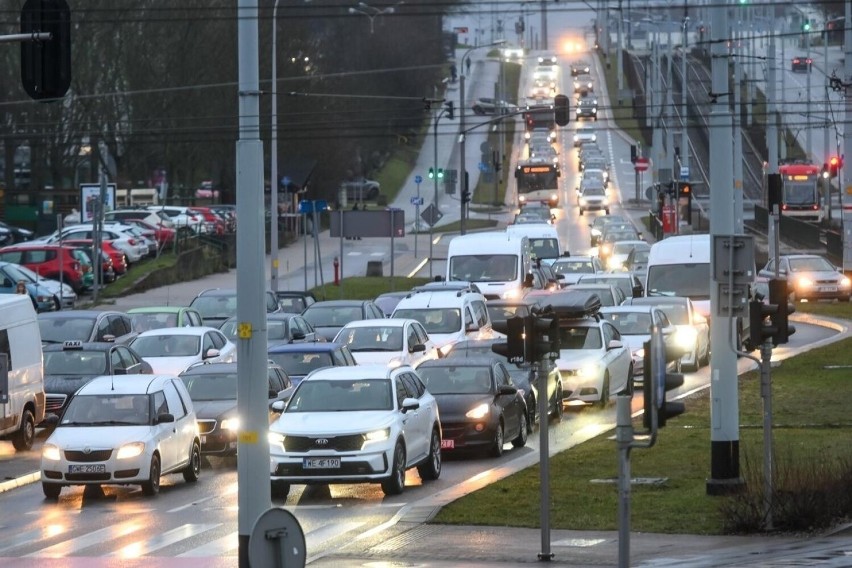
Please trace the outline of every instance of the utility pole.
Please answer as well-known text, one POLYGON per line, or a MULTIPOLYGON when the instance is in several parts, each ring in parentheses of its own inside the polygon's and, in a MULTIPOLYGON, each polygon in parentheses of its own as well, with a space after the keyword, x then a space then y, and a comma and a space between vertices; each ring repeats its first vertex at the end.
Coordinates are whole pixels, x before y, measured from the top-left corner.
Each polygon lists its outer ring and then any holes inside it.
POLYGON ((547 5, 546 0, 541 0, 541 29, 540 36, 541 40, 540 45, 540 49, 547 51, 548 49, 548 39, 547 16, 547 5))
POLYGON ((689 153, 688 120, 688 99, 687 101, 688 89, 687 67, 688 43, 688 26, 690 19, 687 15, 686 8, 686 4, 684 4, 683 28, 682 45, 681 72, 681 111, 683 126, 682 124, 681 145, 681 165, 688 170, 690 166, 689 153))
POLYGON ((652 57, 653 63, 651 66, 652 73, 651 80, 652 89, 651 94, 653 122, 652 138, 653 154, 653 182, 658 184, 663 182, 660 178, 660 170, 663 160, 662 118, 662 97, 658 86, 660 77, 659 54, 659 30, 655 27, 654 40, 652 51, 652 57))
MULTIPOLYGON (((805 121, 806 125, 806 141, 805 154, 808 160, 813 160, 812 126, 811 83, 811 64, 808 64, 805 95, 806 101, 805 121)), ((805 31, 806 45, 806 62, 811 60, 810 38, 811 34, 810 29, 805 31)))
POLYGON ((622 0, 618 0, 618 11, 616 55, 617 59, 616 65, 617 67, 617 90, 618 88, 617 99, 620 106, 621 103, 621 94, 624 89, 623 55, 623 42, 622 33, 623 23, 622 0))
MULTIPOLYGON (((733 333, 734 319, 720 314, 720 286, 713 284, 711 288, 711 312, 714 318, 711 333, 712 352, 711 357, 711 472, 705 488, 709 495, 727 494, 740 488, 744 482, 740 475, 739 460, 737 358, 730 341, 733 333)), ((710 139, 709 150, 710 162, 713 166, 710 179, 710 235, 734 235, 733 190, 730 176, 733 169, 732 124, 728 114, 730 95, 728 72, 729 55, 725 38, 729 31, 727 5, 717 5, 710 8, 712 16, 710 30, 711 35, 712 77, 711 109, 709 115, 710 139)))
POLYGON ((676 180, 676 158, 674 150, 674 134, 673 129, 674 125, 673 76, 672 68, 673 52, 673 47, 671 26, 671 22, 667 22, 667 65, 666 80, 667 86, 666 90, 665 105, 666 141, 666 157, 669 161, 667 165, 672 173, 672 180, 676 180))
POLYGON ((733 157, 734 163, 733 173, 735 232, 738 234, 743 232, 743 151, 742 118, 743 63, 742 30, 740 29, 734 36, 733 44, 737 46, 734 55, 734 78, 735 83, 733 91, 733 119, 732 123, 733 131, 733 157), (736 42, 739 37, 740 43, 736 42))
POLYGON ((776 47, 775 43, 776 33, 774 27, 770 21, 769 46, 768 50, 769 56, 767 60, 768 72, 768 78, 766 86, 767 116, 766 130, 767 138, 768 166, 767 174, 777 174, 779 171, 778 148, 778 123, 779 119, 777 105, 776 80, 776 74, 778 63, 774 58, 776 47))

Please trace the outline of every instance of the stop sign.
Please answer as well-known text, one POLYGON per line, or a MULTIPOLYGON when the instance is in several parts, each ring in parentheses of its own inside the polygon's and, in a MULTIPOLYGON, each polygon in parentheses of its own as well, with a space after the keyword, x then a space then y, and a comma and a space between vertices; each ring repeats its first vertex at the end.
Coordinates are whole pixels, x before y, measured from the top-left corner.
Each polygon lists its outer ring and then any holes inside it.
POLYGON ((649 158, 645 157, 637 157, 636 161, 634 165, 635 171, 642 172, 648 170, 650 166, 650 162, 649 158))

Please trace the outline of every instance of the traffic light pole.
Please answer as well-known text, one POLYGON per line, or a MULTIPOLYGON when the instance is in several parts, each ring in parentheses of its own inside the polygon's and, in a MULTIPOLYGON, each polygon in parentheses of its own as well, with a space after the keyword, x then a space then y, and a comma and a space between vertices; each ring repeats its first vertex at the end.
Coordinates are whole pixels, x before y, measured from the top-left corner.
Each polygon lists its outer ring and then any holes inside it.
MULTIPOLYGON (((538 560, 550 560, 555 558, 550 546, 550 489, 549 458, 549 431, 547 427, 548 413, 547 414, 548 404, 547 384, 548 374, 542 363, 533 363, 534 381, 537 381, 539 395, 537 400, 539 421, 540 468, 540 515, 541 537, 541 551, 538 555, 538 560)), ((561 400, 556 402, 561 404, 561 400)))
POLYGON ((764 495, 764 520, 766 530, 772 530, 773 526, 772 514, 773 472, 773 442, 772 419, 771 366, 771 357, 773 344, 771 338, 761 344, 761 362, 760 367, 761 389, 761 397, 763 401, 763 440, 764 452, 763 461, 764 495))

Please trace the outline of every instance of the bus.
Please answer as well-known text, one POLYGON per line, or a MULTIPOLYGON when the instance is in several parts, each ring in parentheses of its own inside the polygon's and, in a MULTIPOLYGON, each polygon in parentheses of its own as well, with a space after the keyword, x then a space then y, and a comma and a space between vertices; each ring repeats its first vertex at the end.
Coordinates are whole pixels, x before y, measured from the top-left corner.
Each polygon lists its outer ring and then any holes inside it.
POLYGON ((559 188, 558 179, 561 173, 558 165, 553 163, 546 158, 530 158, 519 163, 516 167, 515 171, 518 205, 522 206, 529 203, 537 202, 544 203, 553 208, 559 206, 559 188))
POLYGON ((786 216, 793 217, 803 220, 821 222, 823 218, 823 211, 821 207, 819 185, 821 170, 816 164, 797 162, 780 165, 779 170, 782 180, 781 213, 786 216))

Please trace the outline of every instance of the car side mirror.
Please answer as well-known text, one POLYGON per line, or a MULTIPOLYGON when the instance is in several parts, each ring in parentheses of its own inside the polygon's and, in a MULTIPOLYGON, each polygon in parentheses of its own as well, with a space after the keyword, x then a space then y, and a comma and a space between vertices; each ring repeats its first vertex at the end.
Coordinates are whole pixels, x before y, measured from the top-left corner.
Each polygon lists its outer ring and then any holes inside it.
POLYGON ((561 274, 555 274, 555 279, 558 280, 563 280, 565 279, 565 275, 560 273, 561 274))
POLYGON ((623 343, 621 341, 617 340, 612 340, 608 343, 607 348, 607 350, 611 350, 623 347, 623 343))
POLYGON ((157 424, 166 423, 174 423, 175 419, 174 415, 169 413, 162 413, 157 416, 156 422, 157 424))
POLYGON ((116 337, 112 334, 105 334, 101 339, 101 341, 106 342, 111 342, 109 343, 115 342, 116 337))
POLYGON ((477 331, 481 328, 475 323, 470 323, 465 326, 465 331, 468 332, 472 332, 477 331))
POLYGON ((412 398, 407 398, 403 400, 401 410, 404 413, 418 409, 419 409, 420 405, 419 400, 412 398))
POLYGON ((302 340, 306 338, 305 333, 304 333, 300 331, 294 331, 291 335, 292 339, 295 340, 302 340))
POLYGON ((127 369, 123 368, 116 368, 114 369, 113 370, 113 375, 126 375, 127 373, 127 369))
POLYGON ((214 358, 219 356, 220 355, 220 351, 219 350, 214 348, 211 348, 204 354, 203 359, 205 359, 214 358))
POLYGON ((4 277, 2 284, 3 288, 11 288, 15 286, 9 278, 4 277))
POLYGON ((44 422, 47 424, 55 426, 59 423, 59 416, 56 414, 50 414, 45 417, 44 422))
POLYGON ((420 352, 425 352, 426 348, 426 344, 415 344, 410 347, 410 351, 411 353, 420 352))
POLYGON ((516 387, 509 385, 500 385, 498 388, 498 395, 513 395, 518 392, 516 387))
POLYGON ((270 407, 273 411, 278 412, 283 412, 284 408, 285 408, 286 402, 282 400, 277 400, 279 401, 271 402, 270 407))

